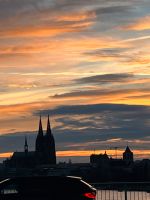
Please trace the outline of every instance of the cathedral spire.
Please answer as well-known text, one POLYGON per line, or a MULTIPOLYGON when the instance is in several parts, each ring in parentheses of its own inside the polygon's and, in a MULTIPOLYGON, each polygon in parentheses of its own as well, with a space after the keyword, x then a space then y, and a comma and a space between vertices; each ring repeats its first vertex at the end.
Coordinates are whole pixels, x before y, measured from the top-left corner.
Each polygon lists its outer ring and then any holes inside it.
POLYGON ((44 143, 44 138, 42 124, 41 116, 40 114, 39 127, 38 134, 36 140, 36 152, 40 153, 40 155, 43 151, 44 145, 43 141, 44 143))
POLYGON ((56 164, 56 156, 55 145, 55 141, 52 133, 50 124, 49 115, 48 114, 47 127, 46 135, 44 137, 45 141, 44 145, 45 149, 45 162, 48 164, 56 164))
POLYGON ((25 153, 28 153, 28 146, 27 141, 27 137, 25 135, 25 142, 24 149, 25 153))
POLYGON ((43 136, 43 130, 42 126, 41 115, 40 115, 39 128, 38 134, 43 136))
POLYGON ((51 132, 51 128, 50 124, 49 115, 48 116, 47 126, 47 130, 46 134, 51 135, 52 133, 51 132))

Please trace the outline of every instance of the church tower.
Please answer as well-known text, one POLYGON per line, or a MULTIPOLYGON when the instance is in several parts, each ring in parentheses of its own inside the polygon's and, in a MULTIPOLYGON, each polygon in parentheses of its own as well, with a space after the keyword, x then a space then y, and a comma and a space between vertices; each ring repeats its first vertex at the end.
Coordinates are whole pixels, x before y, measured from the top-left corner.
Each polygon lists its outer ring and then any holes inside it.
POLYGON ((52 133, 50 124, 49 115, 48 116, 47 125, 47 129, 45 137, 44 135, 44 139, 45 155, 45 160, 47 164, 56 164, 56 156, 55 145, 55 141, 52 133))
POLYGON ((126 164, 130 164, 133 163, 133 153, 130 149, 129 146, 127 146, 125 152, 123 154, 123 160, 124 160, 126 164))

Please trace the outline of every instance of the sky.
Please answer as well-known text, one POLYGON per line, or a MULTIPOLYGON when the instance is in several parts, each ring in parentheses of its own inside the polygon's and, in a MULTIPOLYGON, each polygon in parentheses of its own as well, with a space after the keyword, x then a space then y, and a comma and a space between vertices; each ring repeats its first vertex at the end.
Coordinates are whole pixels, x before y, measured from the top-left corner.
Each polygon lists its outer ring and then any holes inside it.
POLYGON ((144 0, 41 0, 0 0, 0 158, 4 159, 14 151, 23 151, 24 137, 27 134, 30 151, 35 149, 35 140, 38 128, 39 117, 41 114, 44 130, 46 126, 47 115, 50 114, 51 124, 56 144, 57 155, 61 160, 71 158, 77 161, 86 161, 90 154, 94 152, 103 154, 106 149, 110 157, 115 155, 114 147, 118 147, 118 155, 120 157, 127 144, 134 152, 136 159, 141 158, 150 158, 150 44, 150 0, 144 0))

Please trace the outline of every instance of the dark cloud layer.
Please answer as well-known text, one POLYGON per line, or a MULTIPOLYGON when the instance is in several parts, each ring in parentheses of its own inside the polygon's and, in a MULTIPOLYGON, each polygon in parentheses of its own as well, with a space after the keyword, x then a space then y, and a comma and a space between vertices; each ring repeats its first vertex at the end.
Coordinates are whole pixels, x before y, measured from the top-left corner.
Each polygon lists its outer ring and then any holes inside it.
POLYGON ((132 74, 124 73, 119 73, 117 74, 109 74, 99 75, 88 77, 81 78, 76 80, 76 82, 81 84, 81 83, 85 84, 90 83, 101 83, 99 84, 105 83, 118 82, 127 81, 132 78, 133 78, 133 75, 132 74))
MULTIPOLYGON (((44 117, 50 114, 51 118, 55 118, 55 122, 56 126, 52 128, 53 132, 56 142, 56 150, 90 150, 95 148, 98 149, 105 149, 109 148, 115 144, 112 141, 116 139, 115 145, 119 145, 123 149, 127 142, 128 141, 133 144, 131 146, 135 148, 148 149, 149 147, 149 143, 147 143, 149 137, 150 123, 150 107, 146 106, 133 105, 111 104, 99 104, 95 105, 84 105, 64 106, 58 107, 54 109, 38 111, 33 114, 39 116, 40 113, 44 117), (138 140, 142 141, 139 143, 135 142, 138 140)), ((9 134, 1 136, 0 144, 1 148, 1 152, 19 151, 23 150, 24 140, 24 136, 27 135, 29 142, 29 146, 30 150, 34 150, 35 146, 35 139, 37 134, 37 130, 36 132, 9 134)), ((38 130, 38 124, 37 127, 38 130)))
MULTIPOLYGON (((128 96, 131 100, 130 96, 133 96, 131 97, 134 98, 134 93, 141 92, 140 97, 141 95, 141 99, 143 95, 145 97, 147 96, 148 98, 149 94, 149 89, 119 89, 113 90, 115 89, 109 89, 105 90, 100 88, 101 89, 93 90, 82 90, 84 91, 79 90, 66 93, 61 94, 57 94, 51 97, 53 98, 57 98, 59 99, 64 98, 68 98, 72 97, 70 98, 80 97, 78 98, 85 97, 108 97, 106 98, 111 97, 109 98, 114 97, 116 96, 114 95, 123 95, 125 96, 123 97, 128 99, 128 96), (132 95, 129 96, 129 94, 130 94, 132 95)), ((139 95, 137 94, 135 98, 138 98, 139 95)))
POLYGON ((133 105, 113 104, 99 104, 95 105, 88 105, 66 106, 62 106, 52 110, 44 110, 39 112, 45 117, 47 114, 56 115, 58 118, 59 122, 61 122, 61 126, 56 127, 56 130, 63 132, 67 132, 71 135, 75 137, 77 133, 81 135, 77 138, 81 141, 84 136, 87 141, 89 133, 89 137, 95 141, 97 139, 107 140, 108 139, 119 137, 126 139, 137 139, 147 137, 149 133, 150 125, 149 127, 150 117, 150 107, 146 106, 133 105))
POLYGON ((99 113, 105 111, 109 111, 113 112, 117 111, 124 112, 140 112, 141 115, 141 112, 149 113, 150 112, 150 108, 148 106, 138 105, 134 105, 116 104, 95 104, 93 105, 79 105, 65 106, 61 106, 54 109, 46 110, 41 110, 36 112, 35 115, 36 113, 39 117, 40 112, 42 116, 43 115, 46 116, 50 113, 52 115, 57 115, 80 114, 90 114, 99 113))
POLYGON ((34 146, 35 140, 36 137, 35 132, 24 132, 22 133, 17 133, 2 135, 0 137, 0 153, 8 152, 19 151, 24 151, 24 147, 25 135, 27 136, 28 140, 28 144, 30 149, 34 150, 34 146))

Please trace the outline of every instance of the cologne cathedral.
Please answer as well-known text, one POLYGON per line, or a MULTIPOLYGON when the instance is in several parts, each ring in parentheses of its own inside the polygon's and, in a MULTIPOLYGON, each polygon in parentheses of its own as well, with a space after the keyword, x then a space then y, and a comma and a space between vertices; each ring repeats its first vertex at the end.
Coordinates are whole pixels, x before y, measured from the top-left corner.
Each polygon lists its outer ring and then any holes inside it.
POLYGON ((11 158, 4 161, 5 166, 8 167, 23 168, 27 168, 34 167, 40 165, 55 165, 56 163, 56 159, 55 142, 51 129, 49 117, 48 115, 47 125, 47 129, 45 135, 42 126, 42 124, 41 117, 40 117, 38 134, 37 135, 35 145, 35 151, 29 151, 28 148, 27 138, 25 137, 24 151, 22 152, 14 152, 11 158))
POLYGON ((47 130, 45 135, 44 136, 43 131, 41 117, 40 118, 39 125, 39 129, 38 134, 36 140, 35 151, 37 159, 37 162, 45 164, 56 164, 56 160, 55 143, 54 138, 52 133, 51 130, 49 116, 48 117, 47 126, 47 130))

